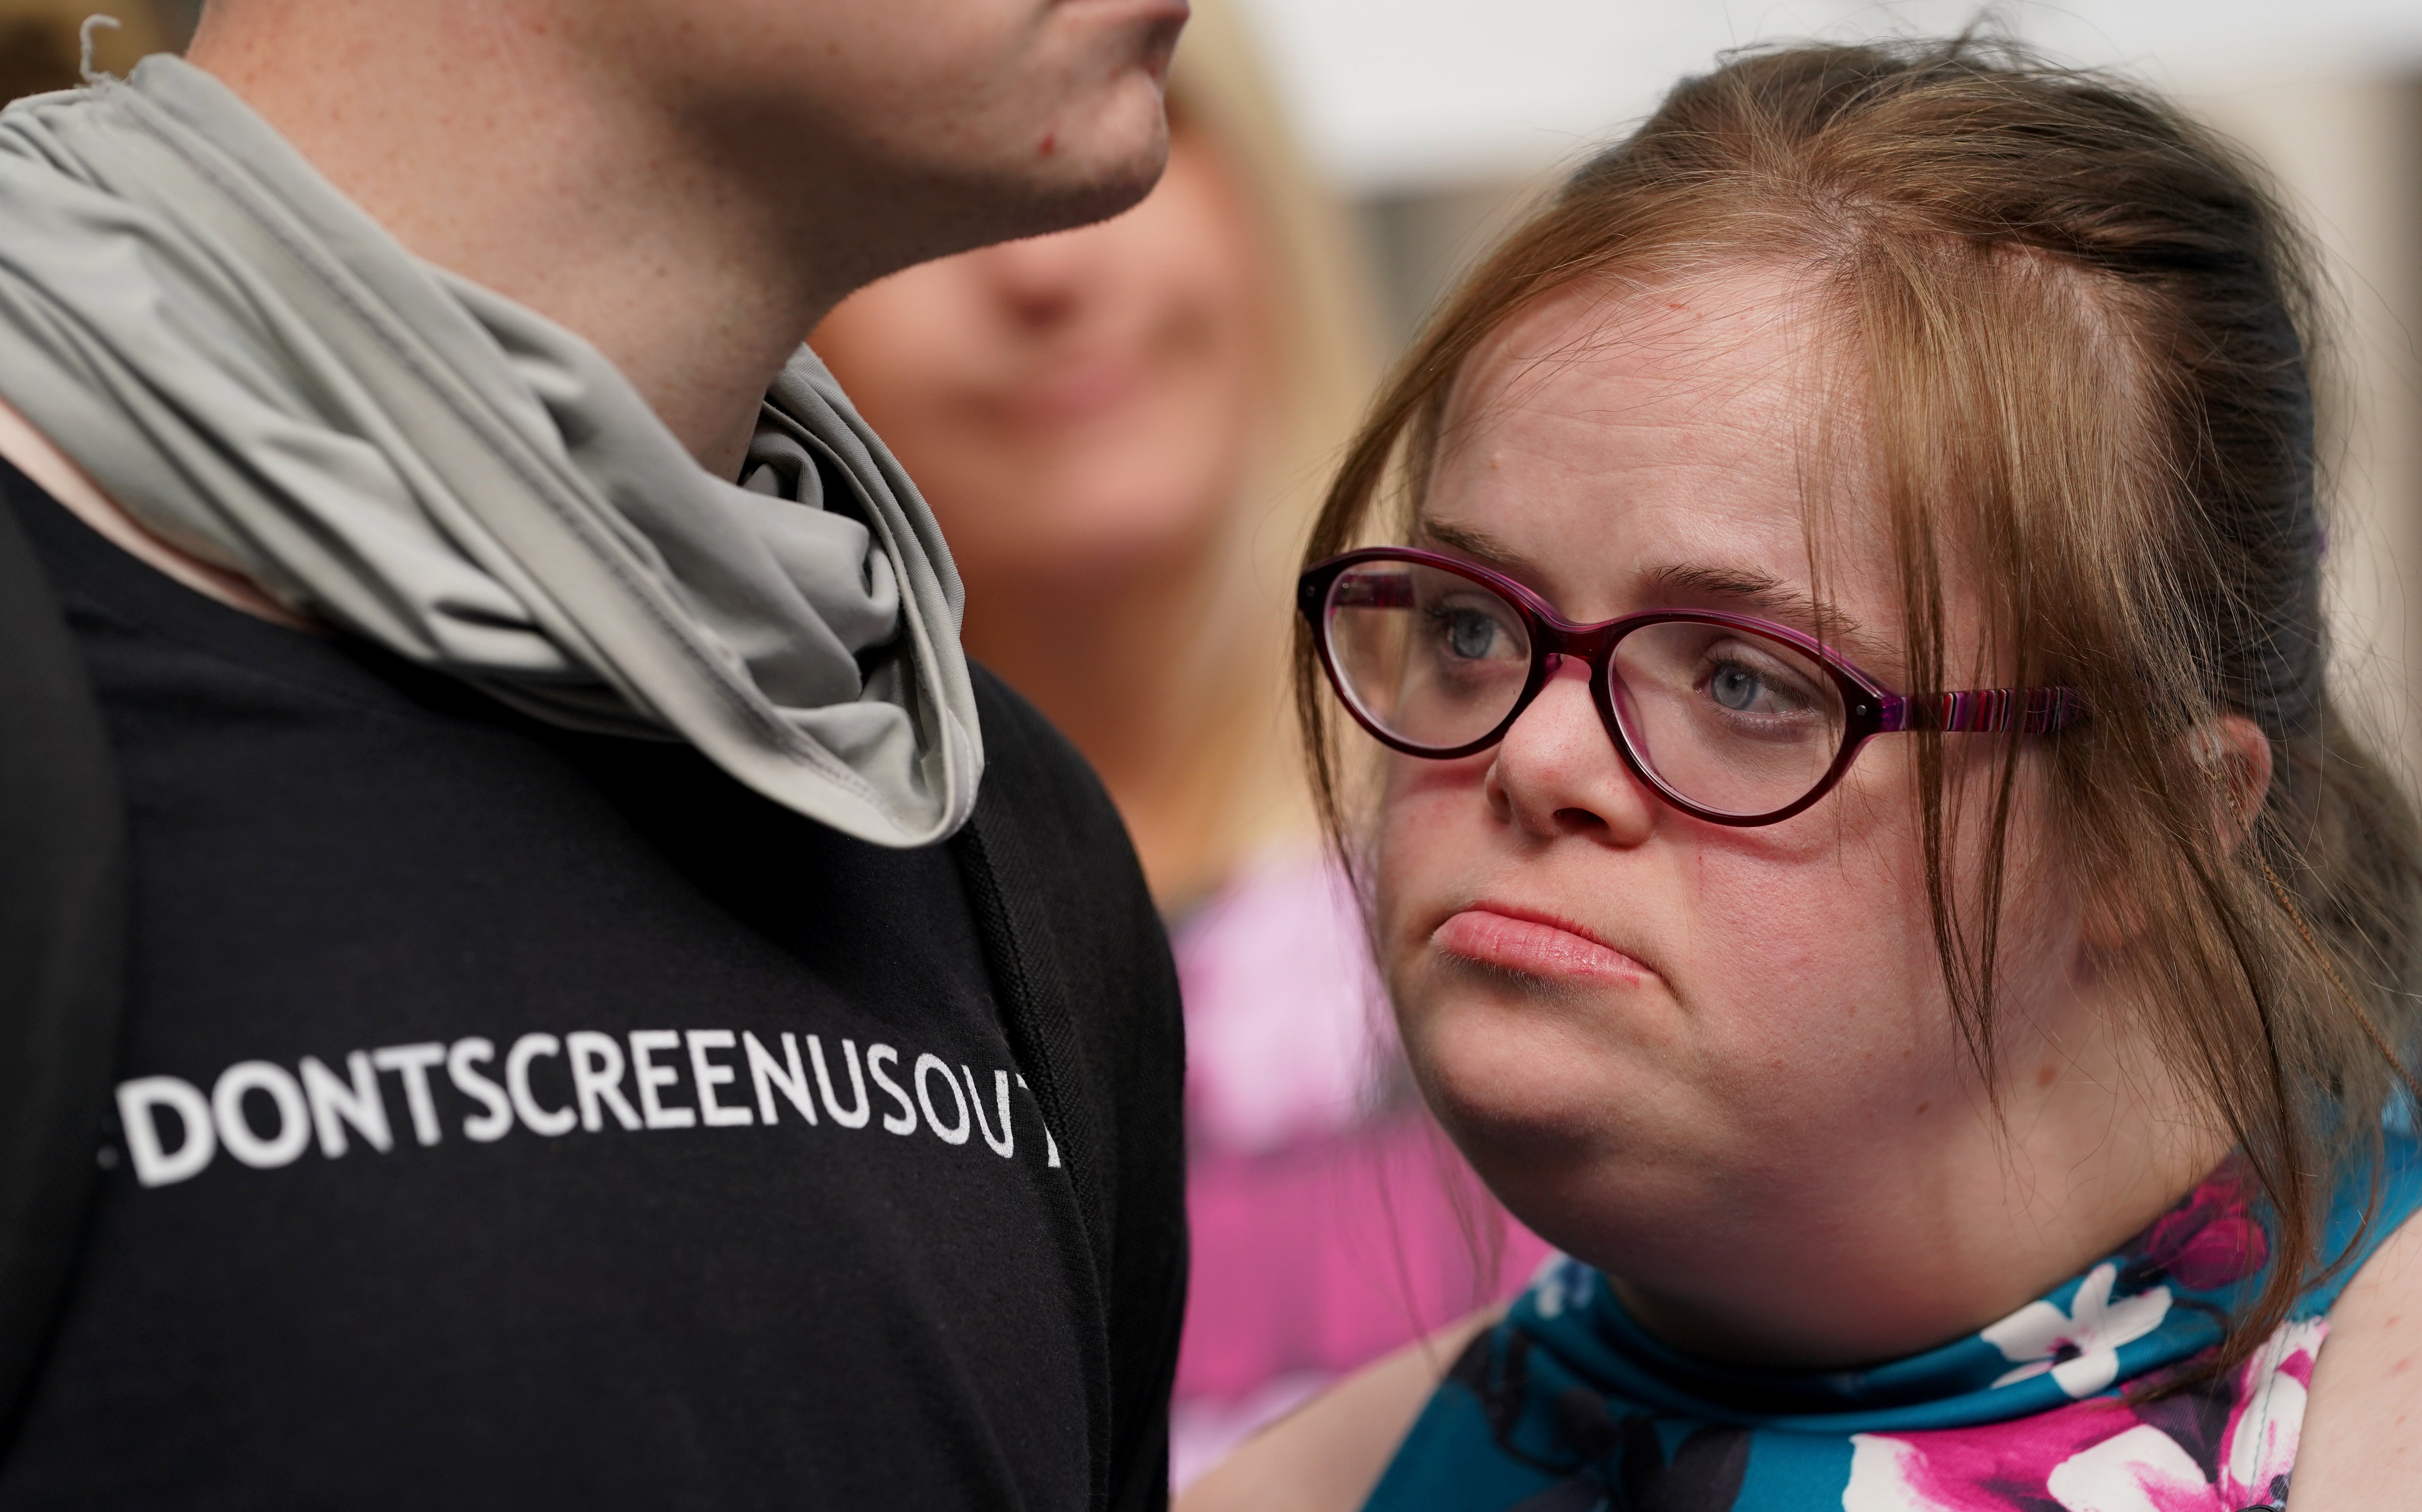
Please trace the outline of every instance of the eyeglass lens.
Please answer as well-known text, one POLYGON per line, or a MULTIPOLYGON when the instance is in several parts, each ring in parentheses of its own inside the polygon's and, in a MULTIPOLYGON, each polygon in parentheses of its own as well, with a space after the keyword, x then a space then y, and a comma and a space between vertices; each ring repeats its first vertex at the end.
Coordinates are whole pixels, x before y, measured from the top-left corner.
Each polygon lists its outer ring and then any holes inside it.
MULTIPOLYGON (((1612 654, 1608 693, 1634 757, 1674 794, 1705 810, 1746 818, 1787 808, 1820 784, 1840 751, 1847 718, 1838 685, 1819 662, 1787 643, 1738 626, 1680 620, 1644 624, 1624 636, 1612 654)), ((1324 621, 1330 659, 1342 693, 1369 723, 1416 750, 1446 752, 1484 739, 1513 712, 1530 674, 1533 649, 1522 611, 1479 581, 1424 564, 1381 559, 1348 567, 1330 586, 1324 621)))

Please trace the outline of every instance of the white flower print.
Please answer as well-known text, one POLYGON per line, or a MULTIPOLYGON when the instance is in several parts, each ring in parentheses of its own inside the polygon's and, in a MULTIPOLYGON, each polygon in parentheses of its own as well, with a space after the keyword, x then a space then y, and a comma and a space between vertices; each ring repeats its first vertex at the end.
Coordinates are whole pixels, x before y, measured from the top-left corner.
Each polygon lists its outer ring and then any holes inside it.
POLYGON ((2049 1473, 2045 1488, 2065 1512, 2207 1512, 2214 1504, 2214 1489, 2184 1448, 2160 1428, 2141 1424, 2067 1459, 2049 1473))
POLYGON ((2264 1500, 2273 1478, 2291 1473, 2297 1456, 2309 1380, 2328 1328, 2326 1319, 2318 1317, 2284 1322, 2242 1368, 2238 1402, 2228 1434, 2225 1479, 2243 1501, 2264 1500))
MULTIPOLYGON (((1897 1434, 1853 1434, 1853 1456, 1843 1512, 2005 1512, 2018 1505, 2067 1512, 2229 1512, 2276 1502, 2294 1468, 2308 1385, 2327 1326, 2323 1318, 2284 1323, 2224 1388, 2203 1391, 2207 1405, 2226 1405, 2227 1420, 2215 1443, 2208 1418, 2194 1427, 2194 1449, 2121 1403, 2081 1400, 2019 1419, 1897 1434), (2220 1459, 2208 1480, 2206 1467, 2216 1449, 2220 1459)), ((2029 1361, 2036 1374, 2053 1368, 2029 1361)), ((2110 1315, 2106 1288, 2097 1287, 2110 1315)))
POLYGON ((1851 1469, 1843 1498, 1844 1512, 1956 1512, 1956 1504, 1932 1497, 1926 1488, 1930 1478, 1924 1451, 1913 1441, 1890 1436, 1853 1434, 1850 1441, 1853 1451, 1851 1469))
POLYGON ((2327 1325, 2320 1318, 2285 1322, 2241 1368, 2226 1441, 2226 1455, 2217 1480, 2207 1483, 2202 1471, 2178 1442, 2151 1425, 2139 1425, 2071 1457, 2050 1472, 2046 1491, 2067 1512, 2206 1512, 2214 1506, 2235 1508, 2271 1501, 2273 1483, 2289 1475, 2294 1466, 2309 1377, 2327 1325))
POLYGON ((2047 1301, 2035 1301, 1982 1331, 1981 1336, 2019 1365, 1994 1380, 1997 1387, 2049 1372, 2071 1399, 2082 1399, 2106 1390, 2117 1378, 2117 1348, 2152 1332, 2163 1322, 2172 1301, 2168 1287, 2159 1287, 2114 1302, 2110 1297, 2118 1273, 2114 1263, 2100 1264, 2082 1280, 2068 1313, 2047 1301))
POLYGON ((1591 1290, 1591 1272, 1559 1252, 1551 1252, 1543 1261, 1534 1274, 1530 1286, 1533 1301, 1541 1317, 1550 1319, 1558 1317, 1569 1307, 1577 1309, 1587 1305, 1591 1290))

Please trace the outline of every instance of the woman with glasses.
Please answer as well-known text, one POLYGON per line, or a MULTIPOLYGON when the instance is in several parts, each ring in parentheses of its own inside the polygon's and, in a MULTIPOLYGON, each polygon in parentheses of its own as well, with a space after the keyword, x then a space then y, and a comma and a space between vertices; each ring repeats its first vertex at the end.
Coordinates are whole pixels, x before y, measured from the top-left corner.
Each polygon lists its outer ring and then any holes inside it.
POLYGON ((1256 1441, 1197 1490, 1187 1512, 1231 1507, 1702 1511, 2279 1508, 2409 1505, 2422 1457, 2399 1425, 2422 1401, 2422 1171, 2411 1132, 2422 845, 2409 804, 2326 694, 2309 278, 2297 234, 2228 150, 2143 92, 1970 42, 1760 52, 1690 82, 1510 239, 1438 317, 1345 463, 1300 582, 1303 713, 1337 838, 1368 882, 1379 960, 1422 1092, 1496 1194, 1563 1252, 1516 1302, 1373 1368, 1256 1441))

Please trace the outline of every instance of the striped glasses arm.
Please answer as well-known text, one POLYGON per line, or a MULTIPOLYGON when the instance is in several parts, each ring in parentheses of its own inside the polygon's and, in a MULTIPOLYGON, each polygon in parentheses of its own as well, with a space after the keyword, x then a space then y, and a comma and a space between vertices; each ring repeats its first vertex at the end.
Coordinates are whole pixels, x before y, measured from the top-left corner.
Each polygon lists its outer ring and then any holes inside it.
POLYGON ((2015 727, 2022 733, 2050 733, 2082 721, 2085 712, 2083 701, 2071 688, 2052 687, 2024 689, 1996 688, 1907 696, 1888 695, 1883 701, 1880 728, 1885 732, 1927 729, 1949 732, 2005 732, 2015 727))

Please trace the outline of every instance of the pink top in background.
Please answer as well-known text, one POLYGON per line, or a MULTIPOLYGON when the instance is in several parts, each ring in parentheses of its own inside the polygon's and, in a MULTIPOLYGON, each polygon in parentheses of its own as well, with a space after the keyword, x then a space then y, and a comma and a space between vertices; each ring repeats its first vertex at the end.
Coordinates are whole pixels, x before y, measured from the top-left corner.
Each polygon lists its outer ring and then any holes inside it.
POLYGON ((1172 929, 1187 1016, 1192 1279, 1172 1412, 1172 1481, 1187 1485, 1248 1434, 1336 1378, 1516 1289, 1547 1252, 1545 1245, 1502 1214, 1405 1088, 1391 1018, 1371 965, 1360 913, 1345 880, 1316 854, 1298 852, 1267 858, 1172 929))

